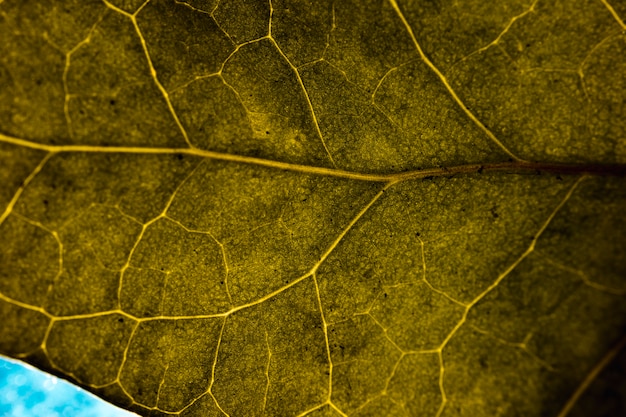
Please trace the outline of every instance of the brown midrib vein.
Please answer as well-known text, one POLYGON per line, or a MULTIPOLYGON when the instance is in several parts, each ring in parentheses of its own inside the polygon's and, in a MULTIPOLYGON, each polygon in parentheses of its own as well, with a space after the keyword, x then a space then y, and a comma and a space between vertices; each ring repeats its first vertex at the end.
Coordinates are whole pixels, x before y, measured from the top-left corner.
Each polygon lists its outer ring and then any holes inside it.
POLYGON ((304 165, 241 155, 224 153, 194 148, 165 148, 143 147, 107 146, 73 145, 47 145, 0 134, 0 142, 48 152, 52 154, 71 153, 119 153, 153 155, 187 155, 223 161, 254 165, 296 172, 374 182, 395 182, 413 179, 426 179, 443 176, 489 172, 502 172, 536 174, 547 173, 555 175, 571 175, 626 176, 626 164, 606 164, 582 163, 576 164, 545 162, 511 161, 468 164, 440 167, 428 168, 388 174, 366 173, 316 166, 304 165))

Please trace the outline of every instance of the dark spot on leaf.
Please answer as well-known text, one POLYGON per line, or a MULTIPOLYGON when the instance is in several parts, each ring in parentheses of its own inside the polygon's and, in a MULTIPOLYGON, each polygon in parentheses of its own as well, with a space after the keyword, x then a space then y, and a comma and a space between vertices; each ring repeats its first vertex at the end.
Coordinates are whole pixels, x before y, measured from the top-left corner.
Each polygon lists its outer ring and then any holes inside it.
POLYGON ((479 363, 481 367, 485 369, 489 367, 488 363, 487 362, 485 357, 481 357, 479 360, 479 363))

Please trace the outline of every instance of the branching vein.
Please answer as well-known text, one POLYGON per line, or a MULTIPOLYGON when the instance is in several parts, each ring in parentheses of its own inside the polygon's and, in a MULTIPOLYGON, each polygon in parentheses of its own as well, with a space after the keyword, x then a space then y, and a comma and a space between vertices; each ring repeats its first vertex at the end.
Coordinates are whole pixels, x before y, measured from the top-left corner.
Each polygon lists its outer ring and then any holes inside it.
POLYGON ((460 320, 444 340, 437 350, 439 356, 441 369, 440 376, 440 387, 443 400, 436 417, 441 416, 445 408, 447 399, 443 383, 444 375, 444 366, 442 352, 445 347, 466 321, 469 311, 481 300, 501 283, 521 262, 533 252, 537 242, 540 237, 547 228, 557 214, 571 197, 580 183, 585 177, 581 176, 570 188, 566 194, 548 217, 534 236, 528 248, 504 271, 498 276, 496 280, 470 302, 466 307, 460 320))
POLYGON ((523 160, 515 155, 503 144, 497 138, 469 109, 463 102, 453 89, 445 76, 432 62, 424 53, 416 38, 412 29, 398 5, 396 0, 388 0, 398 15, 410 36, 413 43, 423 61, 428 65, 441 81, 452 97, 457 103, 465 114, 496 144, 508 155, 515 161, 521 161, 523 160))
POLYGON ((269 38, 283 58, 287 63, 295 75, 303 93, 317 134, 330 161, 335 168, 336 166, 335 162, 325 141, 318 122, 317 117, 308 93, 298 70, 282 50, 276 41, 272 36, 271 29, 271 25, 273 14, 273 8, 271 0, 270 1, 270 13, 269 38))
POLYGON ((54 153, 106 153, 156 155, 176 155, 180 154, 204 158, 266 167, 289 171, 364 181, 385 183, 432 177, 489 172, 531 173, 535 174, 543 172, 564 175, 582 175, 626 176, 626 164, 569 164, 546 162, 530 162, 518 161, 460 165, 445 167, 430 168, 386 174, 349 171, 345 170, 298 164, 241 155, 224 153, 194 148, 169 148, 77 145, 49 145, 12 137, 0 133, 0 142, 54 153))
POLYGON ((157 76, 157 72, 155 68, 149 52, 147 44, 137 22, 137 16, 149 2, 151 0, 147 0, 132 14, 127 13, 113 5, 107 1, 103 0, 108 7, 130 18, 139 39, 144 52, 151 76, 156 86, 162 95, 165 101, 169 111, 189 148, 194 148, 193 144, 191 143, 187 133, 180 120, 171 102, 169 94, 160 81, 157 76))

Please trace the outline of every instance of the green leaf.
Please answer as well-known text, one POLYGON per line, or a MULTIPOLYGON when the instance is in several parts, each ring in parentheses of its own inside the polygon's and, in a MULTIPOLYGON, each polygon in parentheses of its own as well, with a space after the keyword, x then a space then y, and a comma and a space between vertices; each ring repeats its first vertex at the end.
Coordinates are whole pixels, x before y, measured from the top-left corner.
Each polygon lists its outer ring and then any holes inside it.
POLYGON ((219 416, 623 416, 626 309, 626 99, 626 6, 607 0, 412 1, 74 0, 0 1, 0 352, 67 378, 114 403, 144 415, 219 416))

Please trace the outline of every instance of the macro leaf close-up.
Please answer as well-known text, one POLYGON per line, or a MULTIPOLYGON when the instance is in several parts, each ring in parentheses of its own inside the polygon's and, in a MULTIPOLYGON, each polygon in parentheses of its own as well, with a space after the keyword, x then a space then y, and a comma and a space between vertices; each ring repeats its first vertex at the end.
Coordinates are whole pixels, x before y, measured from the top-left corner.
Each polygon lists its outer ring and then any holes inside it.
POLYGON ((626 412, 626 2, 611 0, 0 0, 0 353, 62 377, 123 408, 145 416, 281 416, 305 417, 429 416, 620 417, 626 412))

